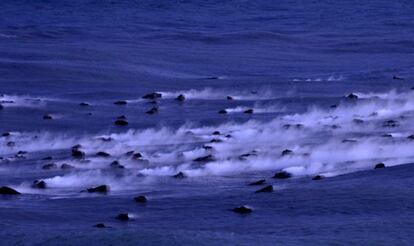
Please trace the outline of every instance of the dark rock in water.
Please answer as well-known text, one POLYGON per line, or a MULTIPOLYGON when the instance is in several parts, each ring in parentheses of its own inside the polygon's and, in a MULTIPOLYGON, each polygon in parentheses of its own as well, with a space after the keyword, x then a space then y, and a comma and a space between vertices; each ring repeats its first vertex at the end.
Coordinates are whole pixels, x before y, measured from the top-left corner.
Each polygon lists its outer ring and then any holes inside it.
POLYGON ((331 126, 332 129, 337 129, 342 127, 339 126, 334 124, 334 125, 331 126))
POLYGON ((4 187, 0 187, 0 195, 17 195, 22 194, 16 190, 6 186, 2 186, 4 187))
POLYGON ((130 220, 130 218, 128 214, 126 213, 122 213, 115 217, 116 219, 122 221, 126 221, 130 220))
POLYGON ((286 179, 291 178, 292 175, 289 173, 285 171, 282 171, 275 173, 273 177, 273 178, 278 179, 286 179))
POLYGON ((253 114, 253 109, 247 109, 249 110, 245 110, 244 113, 247 114, 253 114))
POLYGON ((180 172, 172 176, 173 178, 180 179, 186 178, 186 175, 182 172, 180 172))
POLYGON ((411 140, 414 140, 414 134, 407 137, 407 138, 411 140))
POLYGON ((43 119, 48 120, 52 120, 53 118, 51 115, 47 114, 43 116, 43 119))
POLYGON ((333 109, 337 108, 337 105, 331 105, 330 108, 333 109))
POLYGON ((247 184, 250 186, 256 186, 265 184, 266 180, 264 179, 260 180, 247 184))
POLYGON ((110 165, 112 168, 115 168, 123 169, 126 168, 117 161, 113 161, 110 165))
POLYGON ((32 185, 31 187, 33 188, 42 189, 46 189, 46 182, 42 180, 35 180, 32 185))
POLYGON ((79 159, 81 159, 85 157, 85 153, 81 151, 77 148, 72 148, 72 157, 79 159))
POLYGON ((92 193, 105 193, 109 192, 110 188, 108 185, 102 185, 98 186, 90 188, 87 189, 87 192, 92 193))
POLYGON ((158 104, 158 101, 154 100, 152 101, 146 102, 149 104, 158 104))
POLYGON ((41 160, 51 160, 54 158, 51 156, 46 156, 48 157, 45 157, 41 160))
POLYGON ((206 150, 211 150, 214 148, 212 146, 204 145, 202 148, 206 150))
POLYGON ((120 119, 121 120, 116 120, 114 123, 115 125, 120 126, 124 126, 128 125, 128 121, 120 119))
POLYGON ((220 114, 227 114, 227 111, 225 109, 223 109, 217 112, 220 114))
POLYGON ((292 126, 289 124, 285 124, 281 127, 284 129, 288 129, 292 126))
POLYGON ((114 102, 115 105, 126 105, 127 103, 127 101, 123 100, 118 101, 114 102))
POLYGON ((57 169, 57 165, 54 163, 49 163, 51 164, 46 164, 42 166, 42 169, 46 170, 57 169))
POLYGON ((110 154, 106 153, 107 152, 99 151, 101 152, 97 152, 96 155, 96 156, 101 157, 105 157, 103 158, 110 157, 110 154))
POLYGON ((0 110, 2 110, 4 108, 2 104, 0 104, 0 110))
POLYGON ((317 175, 313 177, 312 180, 320 180, 324 178, 325 177, 321 175, 317 175))
POLYGON ((212 143, 219 143, 224 142, 220 139, 213 139, 209 142, 212 143))
POLYGON ((158 111, 158 107, 154 107, 152 108, 148 111, 146 113, 151 115, 154 114, 158 113, 159 109, 158 111))
POLYGON ((399 126, 399 122, 394 120, 387 120, 389 121, 385 121, 383 124, 383 127, 390 127, 394 128, 392 127, 397 127, 399 126))
POLYGON ((360 124, 364 123, 364 120, 360 119, 353 119, 353 122, 356 124, 360 124))
POLYGON ((385 164, 383 163, 379 163, 375 165, 374 169, 378 169, 385 168, 385 164))
POLYGON ((341 143, 356 143, 357 141, 358 140, 350 139, 345 139, 341 141, 343 142, 341 143))
POLYGON ((140 203, 146 203, 147 202, 147 198, 144 196, 138 196, 134 198, 135 202, 140 203))
MULTIPOLYGON (((383 134, 382 137, 390 138, 394 137, 390 134, 383 134)), ((414 136, 413 135, 413 137, 414 137, 414 136)))
POLYGON ((134 153, 132 156, 133 159, 139 159, 143 157, 141 153, 137 152, 138 153, 134 153))
POLYGON ((215 161, 215 160, 214 156, 210 155, 206 155, 208 156, 199 157, 193 160, 195 162, 208 162, 215 161))
POLYGON ((227 96, 227 100, 233 100, 233 97, 229 96, 227 96))
POLYGON ((120 120, 125 120, 126 118, 126 116, 124 115, 120 116, 116 118, 120 120))
POLYGON ((74 166, 67 164, 65 164, 65 163, 61 165, 61 169, 66 170, 73 169, 74 167, 74 166))
POLYGON ((129 151, 125 153, 126 156, 130 156, 135 152, 133 151, 129 151))
POLYGON ((6 132, 1 135, 3 137, 8 137, 12 134, 10 132, 6 132))
POLYGON ((248 214, 252 212, 253 211, 252 209, 245 206, 241 206, 239 207, 233 208, 232 211, 239 214, 248 214))
POLYGON ((6 145, 9 147, 14 147, 15 146, 15 142, 11 141, 9 141, 9 143, 8 141, 6 145))
POLYGON ((232 138, 232 135, 229 134, 224 137, 228 138, 232 138))
POLYGON ((94 227, 99 228, 106 228, 105 224, 101 223, 97 223, 99 224, 94 225, 94 227))
POLYGON ((90 106, 90 104, 85 102, 83 102, 78 105, 82 106, 90 106))
POLYGON ((349 94, 345 97, 348 99, 358 99, 358 96, 352 93, 349 94))
POLYGON ((153 100, 158 99, 162 97, 162 94, 161 93, 153 92, 154 93, 150 93, 143 96, 142 98, 145 99, 153 100))
POLYGON ((215 131, 211 134, 214 135, 221 135, 220 131, 215 131))
POLYGON ((404 80, 404 78, 397 76, 393 76, 393 79, 396 80, 404 80))
POLYGON ((286 150, 283 150, 281 154, 282 156, 291 155, 293 154, 293 151, 288 149, 284 149, 286 150))
POLYGON ((183 94, 179 94, 181 95, 177 96, 175 100, 182 102, 185 101, 186 98, 185 97, 183 94))
POLYGON ((273 186, 271 185, 269 185, 265 187, 254 192, 257 193, 262 193, 269 192, 273 192, 273 186))

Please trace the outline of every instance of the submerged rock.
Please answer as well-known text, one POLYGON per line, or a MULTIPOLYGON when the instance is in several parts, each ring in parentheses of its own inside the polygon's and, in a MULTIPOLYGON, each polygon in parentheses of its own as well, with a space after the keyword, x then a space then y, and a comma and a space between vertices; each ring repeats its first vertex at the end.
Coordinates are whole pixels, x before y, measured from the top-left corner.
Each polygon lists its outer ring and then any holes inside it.
POLYGON ((364 120, 360 119, 353 119, 353 123, 358 124, 363 124, 364 122, 364 120))
POLYGON ((138 203, 146 203, 147 202, 147 198, 144 196, 138 196, 134 198, 134 201, 138 203))
POLYGON ((172 176, 173 178, 180 179, 186 178, 186 175, 182 172, 180 172, 172 176))
POLYGON ((123 169, 126 168, 117 161, 113 161, 110 165, 112 168, 115 168, 123 169))
POLYGON ((252 182, 247 185, 252 186, 256 186, 265 184, 266 180, 264 179, 259 180, 254 182, 252 182))
POLYGON ((253 112, 253 109, 247 109, 249 110, 245 110, 244 113, 247 114, 253 114, 254 110, 253 112))
POLYGON ((317 175, 313 177, 312 180, 319 180, 324 179, 324 176, 320 175, 317 175))
POLYGON ((248 214, 252 212, 253 210, 250 208, 246 206, 241 206, 239 207, 233 208, 232 211, 239 214, 248 214))
POLYGON ((231 96, 227 96, 227 98, 226 96, 227 100, 231 100, 235 99, 231 96))
POLYGON ((68 164, 65 164, 65 163, 61 165, 61 169, 66 170, 72 169, 76 167, 73 166, 68 164))
POLYGON ((51 156, 46 156, 48 157, 45 157, 41 160, 53 160, 53 157, 51 156))
POLYGON ((90 106, 90 104, 85 102, 83 102, 78 105, 82 106, 90 106))
POLYGON ((280 179, 287 179, 292 177, 293 176, 289 173, 285 171, 282 171, 275 173, 273 177, 273 178, 280 179))
POLYGON ((352 93, 349 94, 345 97, 348 99, 354 99, 352 100, 358 99, 358 96, 352 93))
POLYGON ((414 134, 409 136, 408 135, 407 139, 414 140, 414 134))
POLYGON ((271 185, 269 185, 265 187, 254 192, 257 193, 262 193, 269 192, 273 192, 273 186, 271 185))
POLYGON ((293 154, 293 151, 289 149, 286 149, 282 151, 281 154, 282 156, 291 155, 293 154))
POLYGON ((154 93, 150 93, 143 96, 142 98, 145 99, 153 100, 158 99, 162 97, 162 94, 161 93, 153 92, 154 93))
POLYGON ((52 120, 53 118, 51 115, 47 114, 43 116, 43 119, 48 120, 52 120))
POLYGON ((186 98, 185 97, 183 94, 179 94, 181 95, 177 96, 175 100, 182 102, 185 101, 186 98))
POLYGON ((128 121, 120 119, 117 120, 113 123, 118 126, 125 126, 129 124, 128 121))
POLYGON ((158 107, 154 107, 152 108, 145 113, 148 114, 152 115, 158 113, 159 110, 158 107))
POLYGON ((215 159, 213 155, 206 155, 208 156, 199 157, 193 160, 195 162, 210 162, 215 160, 215 159))
POLYGON ((105 193, 109 192, 110 188, 108 185, 102 185, 98 186, 90 188, 87 189, 87 192, 92 193, 105 193))
POLYGON ((32 185, 31 187, 33 188, 42 189, 46 189, 46 182, 42 180, 35 180, 32 185))
POLYGON ((57 169, 57 165, 54 163, 49 163, 51 164, 46 164, 42 166, 42 169, 46 170, 57 169))
POLYGON ((118 100, 120 101, 115 101, 114 104, 117 105, 126 105, 127 103, 127 101, 123 100, 118 100))
POLYGON ((132 155, 132 159, 136 159, 135 160, 139 159, 143 157, 141 153, 137 152, 138 153, 133 153, 132 155))
POLYGON ((11 136, 11 133, 9 132, 4 132, 4 134, 3 132, 1 136, 6 138, 7 137, 11 136))
POLYGON ((227 114, 227 111, 224 109, 220 110, 217 112, 220 114, 227 114))
POLYGON ((6 146, 7 145, 9 147, 13 147, 17 144, 14 143, 16 142, 11 141, 7 142, 6 146))
POLYGON ((209 141, 211 142, 209 143, 220 143, 224 141, 220 139, 213 139, 209 141))
POLYGON ((116 219, 122 221, 126 221, 130 220, 130 218, 128 214, 129 213, 122 213, 118 215, 115 217, 116 219))
POLYGON ((6 186, 2 186, 4 187, 0 187, 0 195, 17 195, 21 194, 21 193, 14 189, 6 186))
POLYGON ((211 134, 214 135, 221 135, 220 131, 215 131, 211 134))
POLYGON ((99 224, 94 225, 94 227, 99 228, 106 228, 105 224, 101 223, 97 223, 99 224))
POLYGON ((125 120, 126 118, 126 116, 124 115, 122 115, 118 117, 116 118, 120 120, 125 120))
POLYGON ((387 122, 386 120, 383 124, 383 127, 393 127, 391 128, 398 127, 400 125, 398 121, 392 120, 388 120, 387 122))
POLYGON ((393 76, 393 79, 396 80, 404 80, 404 78, 397 76, 393 76))
POLYGON ((96 155, 96 156, 100 157, 104 157, 105 158, 110 157, 110 154, 106 153, 107 152, 99 151, 101 152, 97 152, 96 155))
POLYGON ((72 157, 79 159, 81 159, 85 157, 85 153, 79 150, 80 149, 76 147, 72 147, 72 157))
POLYGON ((385 168, 386 167, 384 163, 379 163, 375 165, 374 169, 378 169, 385 168))

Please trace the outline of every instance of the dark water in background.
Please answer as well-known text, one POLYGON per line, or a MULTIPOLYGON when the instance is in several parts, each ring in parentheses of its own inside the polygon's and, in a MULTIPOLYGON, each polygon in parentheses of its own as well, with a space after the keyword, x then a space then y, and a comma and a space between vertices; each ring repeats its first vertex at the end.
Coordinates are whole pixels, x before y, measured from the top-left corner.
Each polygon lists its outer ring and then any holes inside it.
POLYGON ((11 137, 0 137, 0 185, 10 185, 25 194, 17 198, 0 197, 0 245, 10 245, 151 244, 224 245, 325 244, 412 244, 413 213, 412 166, 406 165, 368 172, 376 162, 384 162, 390 166, 414 162, 411 151, 414 144, 405 138, 414 132, 414 95, 410 90, 414 76, 414 1, 110 1, 33 1, 0 1, 0 93, 3 107, 0 111, 0 132, 11 132, 11 137), (253 194, 254 188, 245 186, 249 181, 270 177, 281 168, 294 174, 290 181, 267 180, 277 190, 271 194, 253 194), (221 138, 223 143, 212 144, 216 161, 205 164, 193 163, 192 159, 211 153, 201 149, 213 138, 221 138), (163 92, 158 115, 145 114, 153 105, 141 99, 142 95, 155 91, 163 92), (106 183, 113 189, 107 196, 80 194, 79 190, 106 183), (69 171, 41 169, 50 154, 57 164, 68 163, 77 168, 69 171), (70 158, 70 146, 81 143, 90 163, 79 162, 70 158), (246 203, 256 209, 250 216, 239 216, 227 210, 246 203), (136 163, 123 155, 130 150, 140 150, 149 163, 136 163), (129 212, 137 218, 127 223, 117 222, 114 218, 119 212, 129 212), (30 182, 44 178, 50 187, 44 191, 30 188, 30 182), (150 201, 145 207, 132 202, 133 196, 146 193, 150 201), (129 122, 128 127, 115 127, 112 121, 124 114, 129 122), (347 102, 342 96, 355 91, 362 100, 347 102), (238 156, 256 149, 259 154, 243 162, 238 156), (98 151, 107 151, 112 155, 108 161, 92 156, 98 151), (115 159, 127 167, 123 170, 112 170, 109 165, 115 159), (190 178, 178 181, 168 176, 184 171, 190 178), (398 127, 384 128, 383 122, 390 119, 398 120, 398 127), (288 147, 299 156, 281 157, 280 152, 288 147), (320 173, 330 178, 314 183, 309 177, 320 173), (105 144, 95 138, 100 135, 111 136, 114 141, 105 144), (91 226, 100 221, 113 227, 101 230, 91 226), (25 159, 13 157, 20 150, 29 151, 25 159), (173 99, 183 93, 188 99, 182 104, 173 99), (286 129, 285 124, 302 124, 302 129, 286 129), (128 100, 128 106, 117 106, 112 103, 117 100, 128 100), (41 117, 50 113, 55 119, 48 122, 41 117), (340 142, 350 138, 357 140, 357 144, 340 142), (210 136, 214 130, 221 130, 222 136, 210 136), (251 115, 242 112, 252 107, 255 113, 251 115), (353 119, 363 119, 366 124, 358 125, 353 119), (80 107, 79 102, 88 102, 92 106, 80 107), (337 109, 329 109, 331 104, 341 104, 337 109), (227 115, 216 114, 225 107, 227 115), (384 134, 393 134, 391 139, 380 137, 384 134), (17 143, 13 148, 6 145, 11 141, 17 143), (236 100, 225 100, 229 94, 236 100), (394 75, 405 79, 396 81, 394 75))

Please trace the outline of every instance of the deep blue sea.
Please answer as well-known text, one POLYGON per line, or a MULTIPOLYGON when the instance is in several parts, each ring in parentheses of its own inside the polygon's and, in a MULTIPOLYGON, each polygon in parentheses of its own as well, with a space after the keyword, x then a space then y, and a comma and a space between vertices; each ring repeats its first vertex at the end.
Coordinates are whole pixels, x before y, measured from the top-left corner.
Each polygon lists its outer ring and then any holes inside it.
POLYGON ((0 195, 0 245, 413 245, 414 238, 414 94, 414 0, 333 1, 329 0, 186 1, 46 0, 1 0, 0 5, 0 185, 16 189, 21 195, 0 195), (253 210, 250 214, 238 214, 231 210, 242 205, 253 210), (89 192, 84 190, 106 184, 107 192, 89 192), (116 218, 121 213, 128 213, 129 221, 123 221, 116 218), (135 196, 146 196, 147 203, 135 202, 135 196), (247 184, 263 179, 265 184, 251 186, 247 184), (269 185, 272 192, 254 192, 269 185), (386 167, 374 169, 377 163, 383 163, 386 167), (105 224, 105 228, 94 227, 99 223, 105 224), (290 177, 279 179, 281 173, 290 177), (322 180, 312 180, 317 174, 322 180))

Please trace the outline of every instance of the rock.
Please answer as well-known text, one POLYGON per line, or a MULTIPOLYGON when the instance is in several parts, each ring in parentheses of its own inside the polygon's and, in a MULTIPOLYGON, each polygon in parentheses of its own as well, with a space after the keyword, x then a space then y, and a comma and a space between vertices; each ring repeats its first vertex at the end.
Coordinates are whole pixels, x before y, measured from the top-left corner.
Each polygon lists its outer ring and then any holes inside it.
POLYGON ((186 175, 182 172, 180 172, 172 176, 173 178, 180 179, 186 178, 186 175))
POLYGON ((90 104, 85 102, 83 102, 78 105, 82 106, 90 106, 90 104))
POLYGON ((85 153, 79 150, 79 148, 74 148, 73 146, 72 151, 72 157, 79 159, 81 159, 85 157, 85 153))
POLYGON ((214 135, 221 135, 220 131, 215 131, 211 134, 214 135))
POLYGON ((352 139, 345 139, 341 141, 343 142, 341 143, 355 143, 359 141, 352 139))
POLYGON ((101 223, 97 223, 99 224, 94 225, 94 227, 99 228, 106 228, 105 224, 101 223))
POLYGON ((1 135, 1 136, 6 138, 7 137, 8 137, 12 134, 10 132, 6 132, 1 135))
POLYGON ((262 193, 269 192, 273 192, 273 186, 271 185, 269 185, 265 187, 254 192, 257 193, 262 193))
POLYGON ((209 143, 219 143, 224 142, 220 139, 213 139, 209 141, 211 142, 209 143))
POLYGON ((204 145, 202 148, 206 150, 211 150, 214 148, 212 146, 204 145))
POLYGON ((352 93, 349 94, 345 97, 348 99, 352 99, 353 100, 358 99, 358 96, 352 93))
POLYGON ((109 192, 110 188, 108 185, 102 185, 98 186, 90 188, 87 189, 87 192, 92 193, 105 193, 109 192))
POLYGON ((233 135, 229 134, 224 137, 228 138, 232 138, 232 136, 233 135))
POLYGON ((411 140, 414 140, 414 134, 407 137, 407 138, 411 140))
POLYGON ((0 109, 1 111, 4 107, 1 103, 0 105, 0 109))
POLYGON ((9 147, 14 147, 15 146, 15 142, 11 141, 9 141, 9 143, 8 141, 6 145, 9 147))
POLYGON ((126 105, 127 103, 127 101, 123 100, 118 100, 120 101, 115 101, 114 104, 117 105, 126 105))
POLYGON ((126 116, 124 115, 117 117, 118 120, 126 120, 126 116))
POLYGON ((46 189, 46 182, 42 180, 35 180, 32 185, 31 187, 33 188, 42 189, 46 189))
POLYGON ((124 126, 128 125, 128 121, 120 119, 117 120, 113 123, 118 126, 124 126))
POLYGON ((162 94, 161 93, 153 92, 154 93, 150 93, 143 96, 142 98, 145 99, 153 100, 158 99, 162 97, 162 94))
POLYGON ((358 124, 363 124, 364 122, 364 120, 360 119, 353 119, 353 123, 358 124))
POLYGON ((49 163, 51 164, 46 164, 42 166, 42 169, 47 170, 57 169, 57 165, 54 163, 49 163))
POLYGON ((317 175, 313 177, 312 180, 319 180, 324 179, 324 176, 320 175, 317 175))
POLYGON ((252 182, 247 185, 252 186, 256 186, 265 184, 266 180, 264 179, 259 180, 254 182, 252 182))
POLYGON ((51 156, 46 156, 48 157, 45 157, 41 160, 53 160, 53 157, 51 156))
POLYGON ((139 159, 143 157, 141 153, 137 152, 138 153, 134 153, 132 156, 132 159, 139 159))
POLYGON ((115 217, 116 219, 122 221, 126 221, 130 220, 130 218, 128 214, 129 213, 122 213, 118 215, 115 217))
POLYGON ((390 127, 394 128, 392 127, 397 127, 399 126, 399 122, 394 120, 387 120, 389 121, 385 121, 383 124, 383 127, 390 127))
POLYGON ((378 169, 385 168, 386 167, 384 163, 379 163, 375 165, 374 169, 378 169))
POLYGON ((147 202, 147 198, 144 196, 138 196, 134 198, 135 202, 140 203, 146 203, 147 202))
POLYGON ((206 155, 208 156, 199 157, 193 160, 195 162, 208 162, 215 161, 215 160, 214 156, 210 155, 206 155))
POLYGON ((175 100, 182 102, 185 101, 185 96, 183 94, 179 94, 181 95, 177 96, 175 100))
POLYGON ((293 154, 293 151, 289 149, 286 149, 282 151, 281 154, 282 156, 291 155, 293 154))
POLYGON ((220 114, 227 114, 227 111, 225 109, 223 109, 217 112, 220 114))
POLYGON ((0 187, 0 195, 17 195, 21 194, 21 193, 14 189, 6 186, 2 186, 4 187, 0 187))
POLYGON ((233 97, 229 96, 227 96, 227 100, 233 100, 233 97))
POLYGON ((393 76, 393 79, 396 80, 404 80, 404 78, 397 76, 393 76))
POLYGON ((250 208, 245 206, 241 206, 239 207, 233 208, 232 211, 239 214, 248 214, 252 212, 253 210, 250 208))
POLYGON ((61 169, 66 170, 73 169, 74 167, 74 166, 67 164, 65 164, 65 163, 61 165, 61 169))
POLYGON ((291 178, 292 175, 289 173, 285 171, 282 171, 275 173, 273 177, 273 178, 280 179, 286 179, 291 178))
POLYGON ((332 109, 336 109, 337 107, 337 105, 333 104, 335 105, 331 105, 330 108, 332 109))
POLYGON ((247 114, 253 114, 253 109, 247 109, 249 110, 245 110, 244 113, 247 114))
POLYGON ((106 153, 107 152, 99 151, 101 152, 97 152, 96 155, 96 156, 105 158, 110 157, 110 154, 106 153))
POLYGON ((249 157, 253 156, 257 156, 257 155, 256 151, 252 151, 251 153, 248 153, 240 155, 239 158, 240 160, 244 160, 249 157))
POLYGON ((47 114, 43 116, 43 119, 48 120, 52 120, 53 118, 51 115, 47 114))
POLYGON ((148 111, 145 113, 152 115, 158 113, 159 109, 158 111, 158 107, 154 107, 152 108, 148 111))
POLYGON ((115 168, 123 169, 126 168, 117 161, 113 161, 110 165, 112 168, 115 168))
POLYGON ((393 137, 392 134, 384 134, 380 136, 387 138, 392 138, 393 137))

